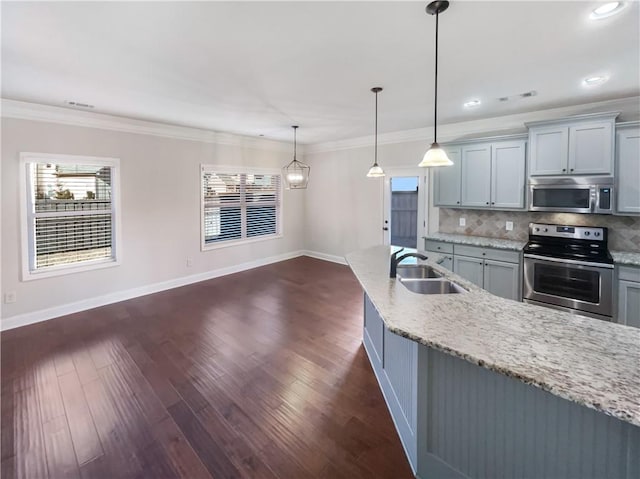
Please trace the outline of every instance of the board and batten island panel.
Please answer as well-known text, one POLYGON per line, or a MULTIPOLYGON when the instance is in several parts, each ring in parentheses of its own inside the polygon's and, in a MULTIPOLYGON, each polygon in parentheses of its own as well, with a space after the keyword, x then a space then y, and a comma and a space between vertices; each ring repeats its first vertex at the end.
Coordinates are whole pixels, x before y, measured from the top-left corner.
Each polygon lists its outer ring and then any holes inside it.
MULTIPOLYGON (((632 340, 609 354, 621 362, 617 371, 611 363, 589 365, 593 351, 587 351, 583 358, 571 355, 576 351, 566 351, 566 358, 584 364, 556 364, 554 337, 559 331, 547 327, 548 338, 532 336, 531 329, 511 343, 500 335, 524 321, 538 319, 539 307, 516 303, 516 317, 484 318, 486 302, 493 300, 488 293, 430 262, 433 267, 469 290, 464 294, 428 296, 412 294, 397 281, 388 279, 389 247, 377 247, 346 256, 365 291, 365 321, 364 344, 413 469, 418 477, 499 478, 640 478, 640 419, 637 388, 639 380, 637 331, 618 325, 605 325, 617 329, 611 334, 628 333, 632 340), (530 362, 525 371, 522 364, 509 365, 496 360, 495 355, 503 353, 498 344, 505 339, 510 349, 518 346, 530 362), (471 323, 460 323, 459 306, 447 317, 447 305, 452 301, 464 301, 471 323), (515 322, 488 335, 472 328, 474 323, 483 330, 495 319, 515 322), (377 355, 371 354, 371 335, 384 338, 377 355), (567 375, 567 389, 556 391, 552 384, 567 375), (415 323, 415 314, 425 314, 420 328, 415 323), (591 375, 591 383, 580 385, 587 375, 591 375), (484 343, 484 351, 477 348, 484 343)), ((601 323, 594 323, 595 332, 584 331, 596 337, 603 332, 601 323)), ((567 323, 567 335, 583 322, 567 323)), ((556 321, 571 321, 564 313, 556 321)), ((542 323, 540 335, 548 324, 542 323)), ((585 350, 593 346, 585 343, 585 350)))

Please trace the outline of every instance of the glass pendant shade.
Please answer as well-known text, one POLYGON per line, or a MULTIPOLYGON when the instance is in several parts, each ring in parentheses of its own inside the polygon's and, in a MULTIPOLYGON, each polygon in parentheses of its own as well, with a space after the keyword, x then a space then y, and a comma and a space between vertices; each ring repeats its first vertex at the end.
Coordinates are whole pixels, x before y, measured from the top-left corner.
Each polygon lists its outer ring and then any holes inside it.
POLYGON ((419 165, 421 167, 427 167, 450 166, 454 164, 448 157, 446 153, 439 145, 440 144, 434 142, 429 149, 428 149, 419 165))
POLYGON ((378 177, 382 177, 386 176, 382 168, 376 163, 368 170, 367 177, 374 177, 372 178, 378 177))
POLYGON ((297 150, 297 136, 296 134, 298 126, 291 126, 294 130, 294 156, 292 161, 284 167, 282 169, 285 188, 289 190, 294 189, 306 189, 308 184, 310 171, 310 166, 307 165, 297 160, 296 154, 297 150))
POLYGON ((310 168, 309 166, 295 159, 283 168, 283 176, 286 189, 306 189, 308 184, 310 168))

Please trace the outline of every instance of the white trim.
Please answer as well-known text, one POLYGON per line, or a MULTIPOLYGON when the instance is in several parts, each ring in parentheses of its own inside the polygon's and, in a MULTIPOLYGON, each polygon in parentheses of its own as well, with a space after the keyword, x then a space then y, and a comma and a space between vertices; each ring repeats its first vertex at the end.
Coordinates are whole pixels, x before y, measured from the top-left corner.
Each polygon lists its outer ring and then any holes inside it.
POLYGON ((313 251, 307 250, 303 250, 302 255, 318 259, 335 263, 343 265, 347 265, 348 264, 345 258, 341 256, 339 256, 313 251))
POLYGON ((2 319, 0 326, 3 331, 55 318, 106 305, 195 283, 235 273, 298 257, 305 254, 301 251, 290 252, 239 264, 206 272, 174 279, 131 289, 116 292, 88 299, 28 313, 21 314, 2 319))
MULTIPOLYGON (((640 101, 640 96, 634 96, 625 98, 529 112, 469 121, 439 125, 438 132, 438 139, 440 143, 450 142, 473 136, 484 135, 491 131, 493 137, 500 132, 507 131, 511 134, 526 133, 525 122, 543 121, 596 112, 621 111, 621 116, 635 116, 627 119, 634 120, 638 115, 637 106, 640 101)), ((427 148, 433 134, 433 127, 408 130, 378 134, 378 145, 414 142, 423 142, 427 148)), ((305 155, 356 148, 369 147, 373 144, 375 138, 371 135, 363 137, 305 145, 305 155)))
POLYGON ((163 137, 184 140, 260 149, 267 151, 285 152, 290 153, 292 149, 292 142, 271 140, 263 138, 257 138, 197 128, 134 119, 88 111, 79 111, 74 109, 7 99, 1 99, 1 117, 36 121, 40 121, 60 124, 163 137))
POLYGON ((21 281, 29 281, 92 270, 118 266, 122 263, 122 255, 120 209, 120 158, 45 153, 21 152, 19 156, 19 185, 20 203, 19 207, 21 231, 20 243, 21 257, 21 281), (29 211, 32 207, 33 192, 28 190, 27 168, 29 164, 47 162, 63 164, 86 164, 109 167, 111 171, 111 202, 112 234, 112 257, 67 264, 49 268, 35 269, 35 248, 34 237, 30 233, 28 221, 29 211))

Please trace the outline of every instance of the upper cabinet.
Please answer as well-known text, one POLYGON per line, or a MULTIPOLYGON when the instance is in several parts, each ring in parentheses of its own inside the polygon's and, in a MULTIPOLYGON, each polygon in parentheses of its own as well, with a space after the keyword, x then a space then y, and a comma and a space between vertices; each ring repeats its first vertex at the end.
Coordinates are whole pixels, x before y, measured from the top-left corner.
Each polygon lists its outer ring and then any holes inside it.
POLYGON ((525 209, 526 145, 526 141, 522 138, 501 141, 489 141, 467 142, 446 147, 446 151, 453 162, 453 166, 436 168, 434 178, 434 206, 450 207, 509 209, 525 209))
POLYGON ((616 211, 621 214, 640 214, 640 126, 637 122, 632 124, 618 127, 617 136, 617 143, 616 190, 617 192, 616 211))
POLYGON ((445 147, 448 156, 454 164, 451 166, 436 168, 436 172, 434 178, 434 204, 437 206, 451 206, 453 207, 460 206, 461 186, 460 178, 461 170, 461 147, 445 147))
POLYGON ((618 113, 611 113, 582 115, 560 120, 528 123, 530 148, 529 171, 529 176, 586 175, 613 175, 614 167, 614 123, 618 113))

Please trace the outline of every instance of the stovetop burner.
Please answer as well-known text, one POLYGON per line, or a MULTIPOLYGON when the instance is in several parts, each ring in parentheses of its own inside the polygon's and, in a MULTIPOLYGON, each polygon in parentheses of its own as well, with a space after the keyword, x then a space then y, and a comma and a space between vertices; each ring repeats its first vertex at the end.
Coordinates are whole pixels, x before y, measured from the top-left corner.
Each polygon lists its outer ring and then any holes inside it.
POLYGON ((552 258, 585 261, 596 263, 613 264, 613 260, 607 248, 607 241, 608 233, 607 228, 540 224, 530 223, 529 228, 529 241, 523 250, 525 254, 533 254, 552 258))

